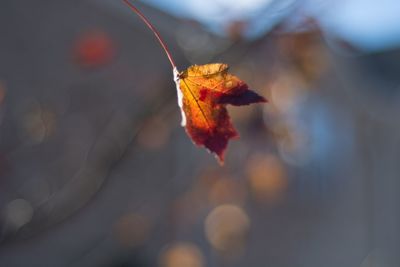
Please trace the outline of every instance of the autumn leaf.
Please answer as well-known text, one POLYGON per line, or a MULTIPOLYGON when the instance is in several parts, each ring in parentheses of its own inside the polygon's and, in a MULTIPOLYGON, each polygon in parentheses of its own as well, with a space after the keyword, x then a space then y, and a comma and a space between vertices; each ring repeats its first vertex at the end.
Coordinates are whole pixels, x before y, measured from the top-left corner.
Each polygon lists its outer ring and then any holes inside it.
POLYGON ((175 69, 175 81, 177 86, 178 100, 182 115, 182 124, 186 129, 186 131, 196 145, 203 146, 216 155, 221 164, 224 160, 224 152, 230 139, 237 137, 238 135, 230 120, 226 107, 227 104, 238 106, 261 102, 266 102, 265 98, 248 89, 247 84, 228 72, 228 64, 214 63, 212 64, 191 66, 187 70, 180 73, 175 69))
POLYGON ((182 116, 182 125, 194 143, 199 146, 203 146, 216 156, 220 163, 223 164, 225 151, 229 140, 238 136, 238 135, 230 120, 226 107, 227 104, 238 106, 262 102, 266 102, 265 98, 248 89, 247 84, 228 72, 228 64, 216 63, 190 66, 186 71, 179 72, 167 46, 156 29, 142 13, 133 5, 127 0, 123 0, 143 21, 155 35, 166 54, 171 64, 177 89, 178 101, 182 116))

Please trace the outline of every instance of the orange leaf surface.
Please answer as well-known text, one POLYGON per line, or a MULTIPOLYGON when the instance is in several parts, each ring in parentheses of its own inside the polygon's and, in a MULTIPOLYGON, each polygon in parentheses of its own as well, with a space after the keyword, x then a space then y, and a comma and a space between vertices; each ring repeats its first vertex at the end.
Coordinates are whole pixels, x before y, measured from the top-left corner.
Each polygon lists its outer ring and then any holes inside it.
POLYGON ((262 102, 266 102, 265 98, 248 89, 247 84, 234 75, 228 73, 228 64, 215 63, 214 64, 198 65, 191 66, 186 70, 179 73, 175 67, 174 72, 174 76, 177 87, 178 97, 178 101, 182 114, 182 125, 194 143, 199 146, 203 146, 216 156, 220 163, 222 164, 224 160, 224 152, 230 139, 238 136, 238 135, 230 120, 226 107, 227 104, 238 106, 262 102))

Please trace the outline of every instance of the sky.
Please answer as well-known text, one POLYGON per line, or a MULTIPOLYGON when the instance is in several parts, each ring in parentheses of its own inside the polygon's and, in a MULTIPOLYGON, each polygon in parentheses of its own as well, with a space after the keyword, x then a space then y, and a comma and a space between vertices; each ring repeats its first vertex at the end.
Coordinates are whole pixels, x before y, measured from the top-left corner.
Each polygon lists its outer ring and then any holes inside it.
POLYGON ((366 51, 376 51, 398 47, 400 43, 400 0, 279 0, 188 0, 184 1, 176 0, 143 0, 142 2, 150 4, 176 16, 197 20, 212 32, 223 35, 230 21, 247 20, 250 26, 244 35, 250 39, 259 37, 264 34, 274 25, 289 14, 302 14, 313 17, 319 22, 327 35, 340 37, 355 46, 366 51))

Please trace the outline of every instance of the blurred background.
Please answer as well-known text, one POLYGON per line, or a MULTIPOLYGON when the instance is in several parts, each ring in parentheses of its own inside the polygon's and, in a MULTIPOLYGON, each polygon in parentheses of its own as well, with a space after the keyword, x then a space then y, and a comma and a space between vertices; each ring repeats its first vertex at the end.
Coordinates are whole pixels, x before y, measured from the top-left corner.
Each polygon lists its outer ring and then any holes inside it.
POLYGON ((400 18, 398 0, 367 1, 357 0, 244 0, 132 1, 162 33, 181 70, 192 64, 223 62, 231 65, 231 72, 247 82, 253 90, 269 99, 269 104, 229 109, 233 122, 242 137, 229 143, 225 166, 219 166, 213 156, 193 145, 181 126, 171 69, 168 61, 152 33, 120 0, 49 0, 33 1, 13 0, 0 2, 0 266, 206 267, 294 267, 399 267, 400 263, 400 18))

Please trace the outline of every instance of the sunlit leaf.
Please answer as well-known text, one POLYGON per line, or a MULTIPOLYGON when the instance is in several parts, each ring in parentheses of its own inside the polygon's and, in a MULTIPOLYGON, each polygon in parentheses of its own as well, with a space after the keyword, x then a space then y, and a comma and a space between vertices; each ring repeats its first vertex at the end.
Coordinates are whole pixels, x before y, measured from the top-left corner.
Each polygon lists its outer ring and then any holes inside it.
POLYGON ((230 139, 238 136, 238 135, 230 120, 226 107, 227 104, 238 106, 262 102, 266 102, 265 98, 248 89, 247 84, 234 75, 228 73, 228 65, 219 63, 213 63, 215 64, 195 65, 180 73, 175 70, 175 81, 177 85, 178 96, 178 100, 182 113, 182 124, 186 129, 186 131, 196 145, 203 146, 216 155, 221 164, 224 160, 224 152, 230 139))

